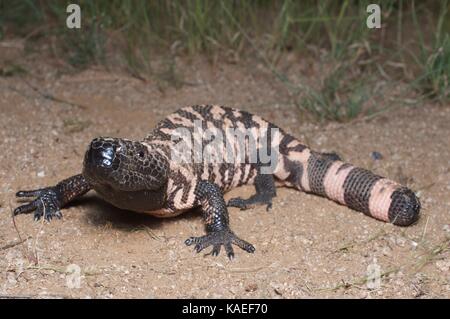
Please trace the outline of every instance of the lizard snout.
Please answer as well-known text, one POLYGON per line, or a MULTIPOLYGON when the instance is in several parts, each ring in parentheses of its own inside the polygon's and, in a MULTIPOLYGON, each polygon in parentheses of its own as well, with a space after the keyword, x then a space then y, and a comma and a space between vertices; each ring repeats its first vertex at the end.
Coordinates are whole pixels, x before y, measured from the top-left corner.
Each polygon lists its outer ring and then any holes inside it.
POLYGON ((87 162, 95 167, 112 168, 113 164, 116 154, 116 145, 108 140, 97 138, 92 141, 88 150, 87 155, 87 162))

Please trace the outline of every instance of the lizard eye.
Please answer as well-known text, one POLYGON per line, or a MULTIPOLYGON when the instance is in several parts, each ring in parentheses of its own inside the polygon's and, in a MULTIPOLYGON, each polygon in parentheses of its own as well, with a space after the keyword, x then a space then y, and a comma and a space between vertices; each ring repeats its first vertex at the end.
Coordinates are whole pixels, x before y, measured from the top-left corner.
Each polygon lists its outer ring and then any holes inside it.
POLYGON ((143 158, 144 156, 144 152, 143 151, 139 151, 138 155, 139 155, 140 158, 143 158))

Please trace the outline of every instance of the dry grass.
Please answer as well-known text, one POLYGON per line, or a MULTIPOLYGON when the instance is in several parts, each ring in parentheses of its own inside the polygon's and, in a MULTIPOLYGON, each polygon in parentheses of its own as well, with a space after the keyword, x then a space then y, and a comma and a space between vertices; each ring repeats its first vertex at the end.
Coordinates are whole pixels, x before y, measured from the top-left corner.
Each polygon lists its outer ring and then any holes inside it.
MULTIPOLYGON (((0 0, 0 39, 18 35, 26 40, 26 50, 32 52, 42 47, 34 44, 45 42, 55 56, 78 69, 94 64, 121 66, 143 81, 149 76, 157 78, 162 91, 168 85, 177 88, 191 84, 179 74, 174 63, 174 56, 204 54, 212 61, 235 62, 255 55, 286 87, 301 110, 320 120, 346 121, 363 116, 370 116, 379 111, 366 103, 378 95, 373 83, 382 80, 390 81, 394 87, 397 81, 406 82, 424 98, 436 100, 444 104, 449 101, 450 43, 449 1, 382 1, 382 29, 372 30, 366 27, 368 0, 352 1, 262 1, 191 0, 185 1, 79 1, 82 12, 82 30, 69 29, 65 26, 66 4, 57 0, 43 1, 26 0, 13 2, 0 0), (323 74, 318 88, 313 88, 301 83, 292 83, 276 66, 287 51, 305 55, 313 55, 326 63, 336 65, 331 72, 323 74), (151 62, 155 54, 166 56, 168 61, 163 70, 155 70, 151 62), (304 94, 296 99, 298 91, 304 94)), ((13 63, 0 69, 0 76, 10 76, 27 71, 13 63)), ((391 104, 410 105, 409 101, 403 100, 391 104)), ((415 98, 414 104, 420 103, 420 98, 415 98)))

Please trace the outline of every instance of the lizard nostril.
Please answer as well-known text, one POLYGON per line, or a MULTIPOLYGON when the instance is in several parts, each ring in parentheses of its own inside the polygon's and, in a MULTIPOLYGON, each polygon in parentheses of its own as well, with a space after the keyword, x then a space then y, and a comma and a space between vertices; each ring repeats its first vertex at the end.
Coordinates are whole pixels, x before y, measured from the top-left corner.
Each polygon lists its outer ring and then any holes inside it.
POLYGON ((102 145, 102 143, 100 139, 98 138, 94 138, 96 139, 92 140, 90 147, 91 149, 94 148, 92 149, 97 149, 101 147, 102 145))

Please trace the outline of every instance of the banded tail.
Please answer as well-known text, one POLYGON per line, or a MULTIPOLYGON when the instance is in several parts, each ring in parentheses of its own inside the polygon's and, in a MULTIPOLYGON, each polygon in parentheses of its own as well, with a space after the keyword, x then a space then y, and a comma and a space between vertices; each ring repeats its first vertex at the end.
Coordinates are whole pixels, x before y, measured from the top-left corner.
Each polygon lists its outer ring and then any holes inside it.
POLYGON ((290 135, 285 135, 280 144, 280 152, 282 156, 275 171, 275 175, 280 182, 287 186, 294 187, 300 190, 323 196, 361 212, 376 219, 402 226, 408 226, 418 220, 421 205, 419 200, 412 190, 393 181, 375 174, 370 171, 344 162, 335 154, 326 154, 315 152, 304 145, 290 135))

